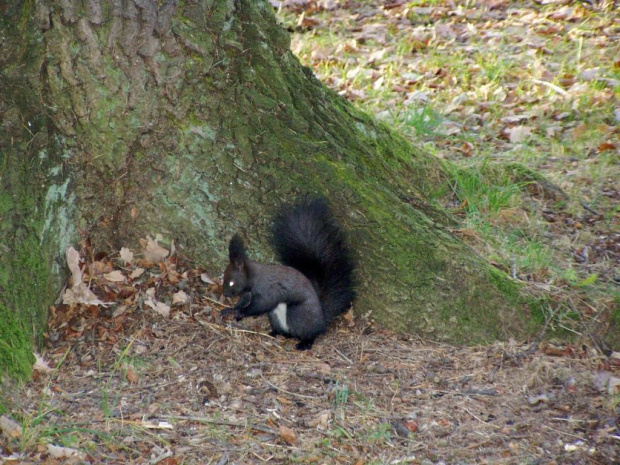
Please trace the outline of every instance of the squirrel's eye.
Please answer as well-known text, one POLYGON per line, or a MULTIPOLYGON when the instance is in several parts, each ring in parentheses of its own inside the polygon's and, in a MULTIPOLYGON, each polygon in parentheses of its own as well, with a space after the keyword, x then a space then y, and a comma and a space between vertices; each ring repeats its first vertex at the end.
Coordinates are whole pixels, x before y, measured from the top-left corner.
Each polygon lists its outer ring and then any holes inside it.
POLYGON ((233 285, 235 284, 234 281, 230 281, 229 283, 229 287, 235 286, 233 285))

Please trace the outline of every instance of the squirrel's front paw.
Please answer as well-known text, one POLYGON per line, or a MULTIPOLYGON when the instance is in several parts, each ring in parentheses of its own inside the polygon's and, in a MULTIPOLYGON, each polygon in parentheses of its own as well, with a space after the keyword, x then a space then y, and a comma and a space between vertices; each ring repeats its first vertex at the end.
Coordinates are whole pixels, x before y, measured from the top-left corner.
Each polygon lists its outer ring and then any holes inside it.
POLYGON ((234 308, 225 308, 220 312, 220 316, 221 318, 225 318, 231 315, 231 313, 234 317, 236 321, 239 321, 246 317, 243 315, 240 309, 234 308))
POLYGON ((224 309, 220 311, 220 316, 221 318, 225 318, 234 313, 235 313, 235 310, 232 308, 224 308, 224 309))

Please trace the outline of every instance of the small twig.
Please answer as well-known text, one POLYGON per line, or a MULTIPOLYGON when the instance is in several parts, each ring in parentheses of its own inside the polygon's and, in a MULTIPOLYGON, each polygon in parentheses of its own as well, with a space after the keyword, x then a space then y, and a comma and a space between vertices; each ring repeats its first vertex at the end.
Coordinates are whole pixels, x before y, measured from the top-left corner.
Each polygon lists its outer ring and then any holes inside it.
POLYGON ((119 414, 100 421, 107 421, 120 423, 123 425, 134 425, 138 427, 144 428, 148 430, 171 430, 175 427, 167 422, 161 422, 155 423, 156 420, 151 421, 145 420, 132 420, 121 418, 119 418, 120 414, 119 414))
POLYGON ((260 332, 242 329, 240 328, 231 327, 220 325, 210 323, 200 320, 196 319, 197 322, 204 327, 207 327, 219 332, 219 330, 223 329, 230 332, 238 332, 245 333, 254 334, 266 337, 272 339, 276 339, 276 338, 267 333, 260 332))
POLYGON ((272 455, 267 458, 266 459, 262 457, 255 452, 253 451, 251 451, 249 452, 263 462, 267 462, 271 460, 274 456, 272 455))
POLYGON ((350 359, 337 349, 335 349, 336 352, 349 363, 352 365, 354 364, 354 362, 350 360, 350 359))
POLYGON ((600 215, 597 211, 593 209, 589 206, 581 199, 580 202, 582 207, 596 216, 600 216, 600 215))
POLYGON ((233 327, 229 328, 225 328, 231 331, 245 333, 258 335, 271 339, 275 340, 276 338, 267 333, 249 330, 242 329, 233 327))
POLYGON ((406 464, 410 463, 414 463, 415 460, 416 462, 416 456, 407 456, 400 459, 396 459, 389 462, 390 465, 406 464))
POLYGON ((499 392, 495 389, 470 389, 462 392, 467 395, 481 395, 494 396, 499 395, 499 392))
POLYGON ((571 419, 556 417, 552 417, 551 420, 554 421, 574 422, 575 423, 597 423, 601 421, 599 420, 585 420, 575 419, 571 419))
POLYGON ((582 441, 586 441, 586 437, 585 439, 584 437, 572 434, 562 431, 555 429, 549 426, 543 424, 542 426, 557 433, 563 434, 580 440, 582 441))
POLYGON ((227 329, 221 325, 217 325, 213 324, 197 319, 196 320, 197 322, 206 329, 208 328, 213 330, 219 334, 220 333, 220 329, 227 329))
POLYGON ((340 428, 348 438, 349 439, 353 439, 355 438, 355 434, 351 432, 345 427, 343 423, 339 422, 337 424, 338 428, 340 428))
POLYGON ((173 455, 172 451, 167 451, 161 455, 149 461, 149 465, 155 465, 168 458, 172 456, 173 455))
POLYGON ((463 407, 464 410, 468 413, 474 418, 485 425, 490 426, 497 429, 502 429, 499 426, 486 422, 478 417, 469 410, 467 408, 463 407))
POLYGON ((532 79, 532 82, 545 86, 553 90, 567 98, 569 97, 569 93, 567 92, 563 89, 554 84, 549 82, 536 79, 532 79))
POLYGON ((559 327, 575 334, 579 336, 583 336, 583 334, 581 332, 577 331, 565 326, 566 325, 559 324, 558 327, 559 327))
POLYGON ((192 421, 196 422, 203 423, 215 424, 224 426, 239 427, 248 429, 252 429, 263 432, 269 434, 276 434, 276 432, 269 428, 254 424, 250 423, 239 423, 231 422, 220 420, 215 420, 211 418, 207 417, 192 416, 172 415, 158 415, 159 418, 165 419, 183 421, 192 421))
POLYGON ((239 170, 245 173, 246 171, 247 173, 247 170, 238 165, 234 162, 233 161, 233 166, 239 170))
POLYGON ((232 307, 222 303, 218 301, 211 298, 205 296, 204 299, 209 301, 222 307, 227 308, 232 308, 232 307))
POLYGON ((261 371, 260 375, 263 380, 264 381, 269 385, 275 389, 281 392, 294 396, 306 399, 321 399, 321 397, 312 396, 308 396, 288 391, 273 384, 265 378, 262 372, 261 371))
POLYGON ((470 450, 477 449, 478 449, 487 445, 493 441, 490 440, 484 440, 486 441, 474 443, 467 446, 466 448, 470 450))

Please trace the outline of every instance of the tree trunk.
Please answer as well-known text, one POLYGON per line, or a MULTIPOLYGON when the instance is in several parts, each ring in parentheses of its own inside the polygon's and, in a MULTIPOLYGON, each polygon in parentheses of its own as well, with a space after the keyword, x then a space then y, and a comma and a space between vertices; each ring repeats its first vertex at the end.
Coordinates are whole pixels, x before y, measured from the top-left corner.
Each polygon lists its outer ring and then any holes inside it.
POLYGON ((355 309, 393 328, 453 342, 478 342, 522 334, 530 315, 514 286, 448 232, 452 220, 429 200, 446 185, 440 164, 321 85, 289 51, 289 36, 278 24, 266 0, 155 2, 142 0, 40 1, 1 6, 0 111, 2 115, 0 219, 0 324, 22 335, 14 343, 26 353, 29 336, 40 333, 47 306, 56 296, 63 278, 65 249, 87 235, 98 250, 117 250, 148 234, 161 233, 186 255, 217 272, 225 267, 227 240, 238 230, 249 240, 252 258, 265 261, 273 258, 266 241, 270 214, 276 206, 302 192, 326 192, 349 233, 359 264, 359 297, 355 309))

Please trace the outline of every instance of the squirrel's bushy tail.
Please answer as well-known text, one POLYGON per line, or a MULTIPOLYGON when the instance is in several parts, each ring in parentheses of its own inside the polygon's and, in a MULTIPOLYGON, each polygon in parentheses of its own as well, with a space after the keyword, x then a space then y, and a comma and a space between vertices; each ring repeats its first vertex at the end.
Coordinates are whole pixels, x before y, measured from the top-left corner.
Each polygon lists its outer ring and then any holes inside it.
POLYGON ((323 313, 327 323, 331 322, 335 317, 348 309, 355 297, 354 282, 354 263, 347 245, 345 234, 336 221, 325 198, 302 198, 290 207, 284 207, 274 219, 273 232, 273 244, 282 264, 295 268, 304 274, 315 286, 321 302, 323 313))

